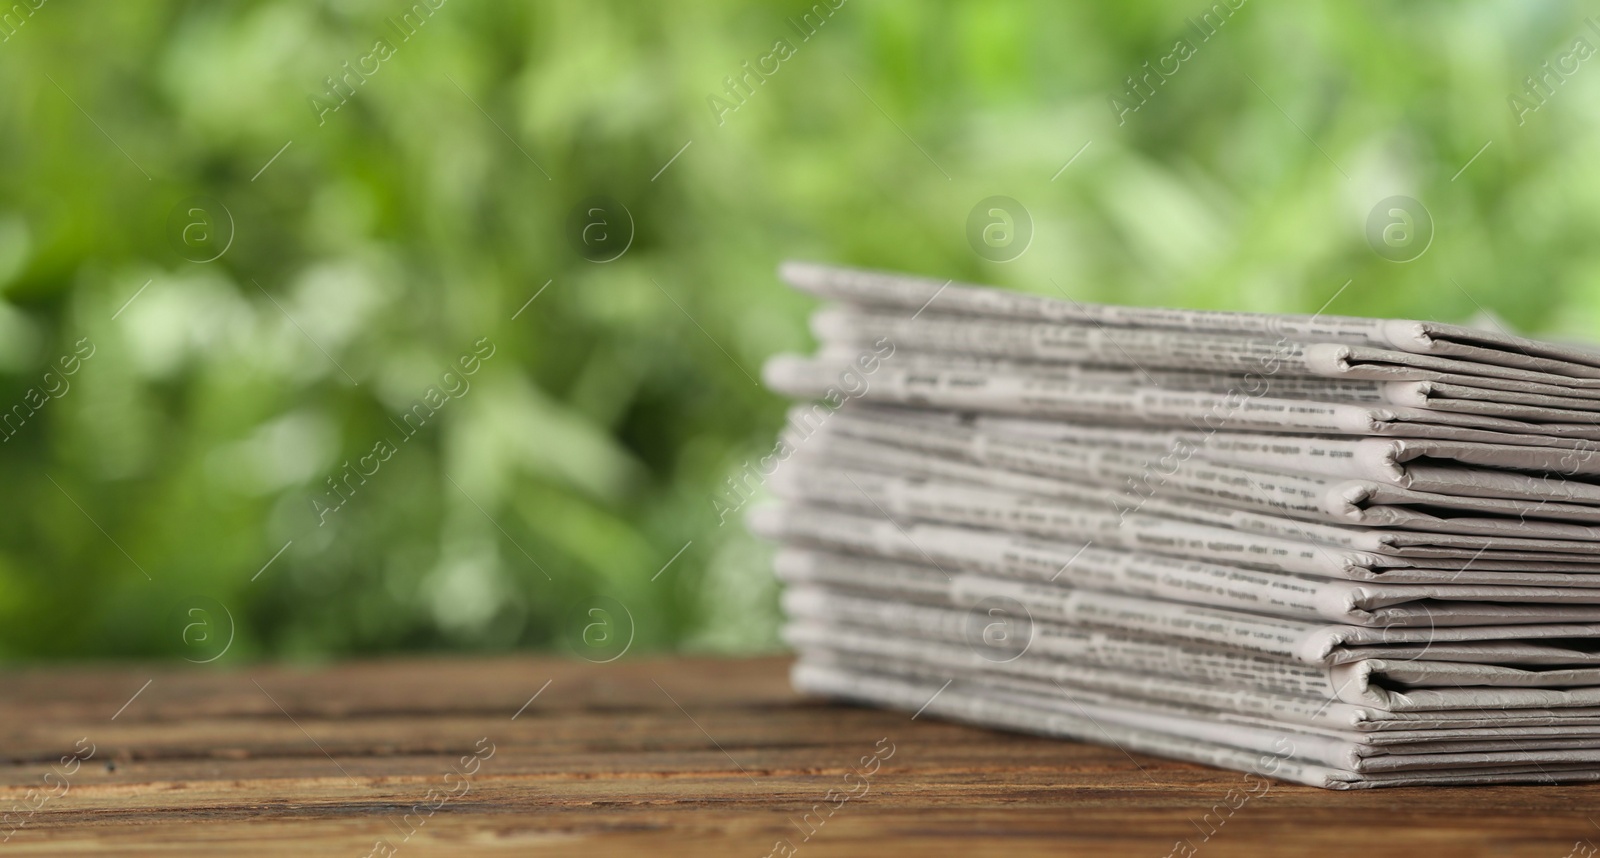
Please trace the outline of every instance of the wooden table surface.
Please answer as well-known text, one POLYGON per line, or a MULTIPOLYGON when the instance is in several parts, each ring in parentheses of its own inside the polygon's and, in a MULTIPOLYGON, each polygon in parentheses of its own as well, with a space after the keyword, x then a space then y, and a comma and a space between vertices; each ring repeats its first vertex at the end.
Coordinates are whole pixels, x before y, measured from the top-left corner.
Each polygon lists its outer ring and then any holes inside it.
POLYGON ((1279 783, 1235 809, 1220 827, 1201 822, 1231 789, 1248 786, 1242 775, 1093 746, 993 732, 800 698, 787 687, 787 660, 662 659, 609 664, 528 658, 367 662, 320 668, 263 666, 230 672, 129 666, 46 668, 7 673, 0 682, 0 749, 4 758, 0 856, 99 853, 123 855, 254 854, 431 856, 460 854, 689 856, 840 855, 1303 855, 1330 856, 1589 855, 1600 842, 1600 786, 1375 790, 1340 794, 1279 783))

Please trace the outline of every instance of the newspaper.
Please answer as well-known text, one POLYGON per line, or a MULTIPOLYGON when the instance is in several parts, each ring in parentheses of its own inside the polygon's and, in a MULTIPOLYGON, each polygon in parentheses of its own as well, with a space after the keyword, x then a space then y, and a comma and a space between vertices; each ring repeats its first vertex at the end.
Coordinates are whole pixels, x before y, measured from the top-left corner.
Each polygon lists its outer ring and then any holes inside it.
MULTIPOLYGON (((1537 594, 1557 589, 1444 585, 1368 585, 1298 578, 1140 553, 1086 548, 1052 573, 1005 555, 999 562, 978 559, 987 553, 970 549, 959 551, 931 540, 944 536, 954 543, 962 536, 957 529, 924 529, 908 551, 878 557, 931 566, 918 583, 928 593, 965 606, 994 596, 1017 600, 1043 616, 1072 617, 1085 610, 1085 591, 1158 599, 1180 604, 1247 612, 1255 619, 1282 618, 1380 629, 1392 635, 1411 629, 1429 630, 1509 624, 1570 624, 1600 622, 1595 590, 1581 591, 1569 601, 1537 594)), ((893 589, 869 562, 835 557, 840 573, 863 575, 858 585, 893 589)), ((801 543, 834 550, 845 546, 818 538, 801 543)))
MULTIPOLYGON (((911 349, 1037 361, 1053 361, 1160 369, 1196 369, 1402 381, 1496 379, 1519 391, 1526 384, 1593 387, 1600 379, 1570 375, 1565 371, 1544 372, 1470 361, 1387 350, 1244 336, 1142 328, 1118 328, 1115 333, 1105 327, 976 319, 930 313, 914 318, 844 307, 819 310, 812 318, 812 332, 826 343, 862 344, 883 337, 911 349)), ((1595 370, 1568 365, 1569 369, 1595 370)))
MULTIPOLYGON (((1580 452, 1465 442, 1332 438, 1319 436, 1139 429, 1020 419, 964 418, 953 413, 862 407, 842 410, 826 432, 935 453, 973 464, 1038 475, 1077 479, 1090 470, 1094 457, 1105 452, 1143 460, 1147 483, 1161 481, 1191 460, 1251 467, 1279 473, 1300 473, 1378 482, 1426 493, 1600 504, 1600 484, 1575 475, 1600 469, 1600 456, 1580 452)), ((810 411, 800 405, 790 412, 789 426, 802 426, 810 411)))
POLYGON ((1463 719, 1459 713, 1423 712, 1408 720, 1352 720, 1351 713, 1376 711, 1340 701, 1266 692, 1238 692, 1182 678, 1161 678, 1026 655, 1007 662, 988 662, 960 646, 934 640, 907 639, 807 622, 786 631, 786 638, 811 661, 824 659, 875 671, 945 678, 955 675, 994 689, 1038 688, 1045 696, 1074 702, 1099 701, 1137 709, 1232 724, 1283 729, 1337 739, 1359 755, 1477 750, 1523 750, 1593 746, 1600 733, 1600 726, 1587 716, 1534 723, 1485 722, 1485 710, 1463 719))
MULTIPOLYGON (((1157 497, 1179 498, 1303 521, 1492 537, 1495 547, 1503 544, 1499 538, 1533 540, 1516 546, 1536 550, 1557 550, 1552 545, 1600 542, 1600 528, 1584 522, 1600 522, 1600 506, 1572 502, 1509 498, 1503 499, 1421 492, 1372 481, 1279 473, 1240 465, 1191 460, 1163 476, 1157 497)), ((800 460, 826 461, 854 469, 901 472, 920 477, 946 477, 953 481, 1015 489, 1027 485, 1026 494, 1071 499, 1128 514, 1142 509, 1150 499, 1141 491, 1116 491, 1117 487, 1148 480, 1153 475, 1147 459, 1112 451, 1091 451, 1083 461, 1079 482, 981 467, 903 447, 850 438, 830 427, 805 441, 786 440, 800 460)))
POLYGON ((1269 718, 1230 716, 1200 707, 1177 706, 1109 693, 1100 693, 1048 679, 999 673, 974 673, 920 660, 906 661, 864 653, 821 649, 805 651, 803 663, 922 681, 962 682, 965 688, 1032 709, 1086 717, 1095 722, 1111 721, 1153 733, 1257 750, 1274 745, 1283 756, 1362 773, 1437 771, 1527 765, 1591 763, 1596 759, 1593 727, 1567 727, 1543 736, 1481 735, 1481 731, 1449 729, 1386 735, 1316 728, 1269 718))
POLYGON ((758 473, 778 501, 746 511, 749 530, 780 545, 773 567, 785 586, 783 639, 799 653, 793 680, 801 690, 993 726, 1119 745, 1332 788, 1600 779, 1600 387, 1600 350, 1429 322, 1114 307, 1003 292, 925 279, 791 262, 781 272, 795 286, 836 303, 813 314, 816 355, 774 357, 762 370, 768 387, 801 400, 758 473))
POLYGON ((1155 640, 1168 647, 1189 646, 1254 658, 1326 667, 1369 659, 1414 662, 1423 660, 1489 666, 1528 665, 1570 667, 1596 666, 1596 658, 1582 641, 1460 641, 1416 639, 1401 642, 1402 634, 1379 631, 1374 642, 1324 647, 1320 638, 1304 646, 1296 646, 1319 625, 1246 617, 1241 625, 1236 613, 1186 610, 1194 606, 1170 605, 1176 613, 1153 622, 1141 611, 1125 615, 1107 614, 1103 608, 1123 606, 1127 600, 1119 598, 1102 599, 1091 593, 1082 601, 1095 603, 1100 609, 1062 618, 1035 617, 1025 608, 1012 604, 996 616, 989 610, 1009 603, 980 601, 982 608, 954 607, 950 600, 914 600, 873 586, 869 580, 850 586, 799 581, 783 595, 783 604, 792 616, 913 634, 932 633, 918 624, 939 622, 940 633, 959 634, 972 643, 974 633, 988 628, 985 617, 1023 617, 1035 640, 1047 641, 1056 627, 1096 631, 1155 640), (1263 650, 1250 636, 1284 639, 1263 650), (1269 620, 1265 627, 1252 624, 1255 619, 1269 620))
MULTIPOLYGON (((787 642, 799 648, 833 645, 909 660, 928 658, 994 672, 1045 671, 1057 682, 1074 682, 1129 695, 1181 703, 1321 724, 1328 700, 1365 707, 1374 712, 1474 712, 1485 717, 1485 709, 1551 709, 1586 712, 1596 707, 1595 665, 1533 670, 1500 664, 1397 658, 1356 658, 1316 669, 1286 660, 1163 639, 1073 626, 1044 619, 1009 618, 1027 629, 1026 646, 997 658, 981 648, 973 629, 991 616, 934 605, 889 602, 878 595, 802 585, 786 602, 796 619, 784 632, 787 642), (826 610, 839 610, 839 616, 821 616, 826 610)), ((1343 720, 1348 712, 1336 711, 1333 716, 1343 720)))
POLYGON ((936 545, 923 556, 847 554, 813 534, 813 538, 796 537, 797 543, 827 548, 780 553, 777 563, 780 578, 801 575, 847 587, 856 574, 876 587, 897 587, 912 595, 941 597, 950 592, 981 588, 984 582, 963 576, 986 576, 1043 582, 1043 599, 1064 598, 1067 588, 1081 588, 1243 610, 1266 615, 1384 627, 1472 625, 1500 622, 1586 622, 1600 616, 1600 589, 1463 585, 1356 584, 1253 570, 1167 556, 1084 547, 1073 553, 1075 559, 1051 571, 1018 561, 1016 553, 1006 552, 989 561, 972 558, 986 555, 981 550, 957 557, 936 545), (883 562, 903 557, 907 562, 883 562))
MULTIPOLYGON (((1330 519, 1329 507, 1311 503, 1290 507, 1271 492, 1283 487, 1284 475, 1267 474, 1251 467, 1220 464, 1175 480, 1180 468, 1158 470, 1122 454, 1114 459, 1093 450, 1082 458, 1027 470, 1021 463, 1003 471, 919 451, 912 443, 880 443, 850 437, 850 427, 839 424, 804 445, 795 444, 798 465, 828 464, 858 471, 895 472, 1041 498, 1051 498, 1114 512, 1121 521, 1146 510, 1174 517, 1187 517, 1198 504, 1224 502, 1310 522, 1330 519), (1244 487, 1243 502, 1207 490, 1205 480, 1220 472, 1244 487), (1083 472, 1081 482, 1073 482, 1065 472, 1070 466, 1083 472), (1118 476, 1123 478, 1123 488, 1117 488, 1118 476)), ((1573 529, 1556 523, 1519 519, 1515 522, 1498 522, 1501 533, 1518 533, 1523 543, 1500 542, 1479 544, 1503 552, 1541 547, 1538 559, 1561 560, 1553 554, 1590 551, 1586 541, 1530 541, 1529 534, 1590 536, 1590 528, 1573 529)), ((1374 499, 1413 499, 1419 496, 1438 507, 1458 506, 1458 498, 1434 499, 1439 493, 1411 493, 1410 498, 1373 493, 1374 499)), ((1003 447, 996 443, 985 449, 982 458, 1004 458, 991 453, 1003 447)), ((1364 509, 1362 522, 1377 523, 1372 509, 1364 509)), ((1478 531, 1489 521, 1467 520, 1466 524, 1478 531)), ((1339 517, 1348 517, 1343 499, 1337 496, 1339 517)), ((1301 524, 1287 523, 1296 536, 1304 536, 1301 524)), ((1529 499, 1531 506, 1542 509, 1553 504, 1529 499)), ((1461 506, 1482 503, 1468 498, 1461 506)), ((1318 480, 1314 476, 1289 479, 1318 480)), ((1400 515, 1404 512, 1390 511, 1385 515, 1400 515)), ((1343 480, 1360 484, 1367 480, 1343 480)))
MULTIPOLYGON (((925 477, 894 477, 821 459, 817 465, 776 474, 769 482, 777 496, 808 504, 820 504, 898 525, 905 522, 943 523, 1035 536, 1060 543, 1090 543, 1134 551, 1148 551, 1306 575, 1394 583, 1521 584, 1528 586, 1600 587, 1596 564, 1580 553, 1528 558, 1521 552, 1480 551, 1466 559, 1379 554, 1319 543, 1303 533, 1291 536, 1245 535, 1206 523, 1186 522, 1141 513, 1121 515, 1107 504, 1080 503, 1074 499, 1043 498, 925 477)), ((799 460, 810 465, 812 455, 799 460)))
MULTIPOLYGON (((1588 422, 1594 414, 1574 411, 1578 423, 1545 423, 1411 407, 1254 396, 1243 390, 1222 394, 1070 381, 1036 373, 993 373, 966 371, 927 371, 883 366, 860 396, 868 402, 1127 424, 1308 434, 1363 435, 1427 438, 1594 450, 1600 437, 1600 423, 1588 422)), ((849 367, 832 361, 780 354, 763 365, 763 380, 769 388, 799 399, 820 399, 849 367)))
MULTIPOLYGON (((1595 667, 1570 667, 1551 671, 1561 676, 1542 685, 1536 671, 1489 663, 1363 658, 1328 666, 1318 677, 1301 665, 1260 658, 1219 665, 1215 657, 1197 657, 1208 648, 1157 640, 1144 644, 1106 641, 1086 655, 1071 626, 1023 616, 1006 619, 1027 626, 1027 647, 1000 656, 977 645, 974 622, 990 619, 988 615, 892 601, 822 588, 798 588, 786 602, 797 620, 785 630, 785 639, 798 648, 826 646, 909 660, 929 659, 945 670, 959 665, 994 674, 1023 673, 1121 695, 1314 724, 1322 723, 1330 700, 1367 708, 1369 720, 1374 712, 1476 712, 1480 718, 1501 710, 1583 710, 1595 709, 1600 690, 1593 683, 1595 667), (1153 645, 1188 649, 1160 660, 1141 653, 1153 645), (838 618, 820 616, 828 609, 839 609, 838 618)), ((1344 719, 1348 713, 1339 709, 1333 717, 1344 719)))
POLYGON ((1414 355, 1436 355, 1484 365, 1520 368, 1572 377, 1575 386, 1583 386, 1586 379, 1600 379, 1600 353, 1591 348, 1546 342, 1436 322, 1315 315, 1310 316, 1109 306, 1021 294, 932 279, 877 272, 853 270, 797 261, 784 263, 778 272, 784 281, 803 291, 844 302, 921 312, 937 303, 938 312, 1104 328, 1145 328, 1181 332, 1227 333, 1288 338, 1306 342, 1391 349, 1414 355))
POLYGON ((998 435, 1011 442, 1026 439, 1118 447, 1171 457, 1174 452, 1215 460, 1257 464, 1275 469, 1384 481, 1406 488, 1439 493, 1504 492, 1513 497, 1576 499, 1593 497, 1597 482, 1585 478, 1600 475, 1600 447, 1571 449, 1461 441, 1394 438, 1354 438, 1280 433, 1210 432, 1096 426, 1059 421, 863 408, 855 410, 876 422, 890 420, 914 427, 938 426, 945 435, 963 423, 976 435, 998 435))
MULTIPOLYGON (((1116 508, 1123 518, 1136 521, 1138 514, 1209 524, 1246 534, 1294 538, 1379 554, 1419 558, 1514 558, 1571 563, 1573 554, 1591 555, 1594 547, 1590 541, 1508 536, 1487 537, 1409 531, 1396 528, 1383 530, 1296 520, 1153 493, 1150 488, 1124 486, 1113 496, 1104 488, 1074 485, 1057 478, 1027 472, 1035 469, 1049 473, 1048 464, 1023 462, 1024 472, 978 467, 955 456, 943 460, 915 455, 902 448, 919 446, 914 436, 900 436, 892 447, 848 448, 840 452, 828 440, 835 434, 851 436, 854 430, 844 411, 819 437, 817 426, 806 426, 804 420, 791 420, 791 430, 798 433, 788 439, 791 452, 839 454, 840 461, 878 463, 881 468, 903 468, 905 473, 935 475, 966 483, 991 486, 1078 502, 1086 505, 1116 508)), ((957 429, 950 430, 954 446, 935 450, 941 453, 959 451, 962 443, 957 429)), ((975 457, 988 463, 987 450, 993 448, 984 442, 975 457)), ((1157 461, 1154 477, 1168 464, 1157 461)), ((998 465, 1008 460, 1003 455, 992 460, 998 465)))
POLYGON ((749 513, 749 525, 760 534, 821 540, 857 551, 884 554, 914 552, 917 559, 934 555, 933 546, 952 558, 1012 558, 1041 572, 1055 572, 1088 550, 1137 551, 1255 570, 1281 572, 1307 577, 1390 584, 1511 585, 1580 593, 1600 587, 1600 577, 1590 564, 1485 559, 1486 551, 1464 560, 1393 557, 1287 539, 1241 535, 1208 525, 1138 516, 1122 520, 1101 509, 1040 501, 1013 503, 1002 493, 859 473, 836 475, 818 470, 774 479, 771 486, 790 503, 772 508, 757 507, 749 513))
MULTIPOLYGON (((1238 390, 1284 398, 1400 405, 1487 414, 1515 415, 1519 406, 1587 412, 1600 411, 1600 389, 1575 391, 1558 385, 1450 376, 1440 373, 1420 373, 1426 380, 1398 381, 1291 375, 1280 370, 1266 376, 1259 372, 1203 371, 1146 367, 1123 367, 1017 360, 947 352, 922 352, 899 347, 894 354, 895 366, 922 371, 953 371, 995 374, 1032 374, 1093 384, 1146 384, 1164 389, 1221 393, 1238 390)), ((860 346, 826 341, 816 354, 819 359, 832 362, 854 360, 861 352, 860 346)), ((1583 418, 1580 414, 1560 414, 1564 418, 1583 418)))
POLYGON ((1232 743, 1163 732, 1123 719, 1121 710, 1102 708, 1098 719, 1087 707, 1080 715, 1032 705, 1036 700, 1016 693, 997 696, 989 689, 951 681, 942 687, 936 680, 868 673, 802 659, 792 671, 792 681, 801 691, 930 714, 958 721, 1097 743, 1109 742, 1126 751, 1150 753, 1328 789, 1347 789, 1389 786, 1582 781, 1600 780, 1600 771, 1585 763, 1485 765, 1461 769, 1358 772, 1313 762, 1287 753, 1298 748, 1287 735, 1270 736, 1267 751, 1257 746, 1264 732, 1231 727, 1226 731, 1232 743))
MULTIPOLYGON (((1385 730, 1391 733, 1447 727, 1459 733, 1452 738, 1490 738, 1499 728, 1514 726, 1519 736, 1569 736, 1583 728, 1600 737, 1600 725, 1589 706, 1567 705, 1560 711, 1579 714, 1527 716, 1517 709, 1498 714, 1468 706, 1445 710, 1391 709, 1395 693, 1385 684, 1415 674, 1428 687, 1482 695, 1489 690, 1458 685, 1451 675, 1470 682, 1482 677, 1511 676, 1517 669, 1491 665, 1465 665, 1447 662, 1414 662, 1410 668, 1377 659, 1356 661, 1324 672, 1265 659, 1233 665, 1230 671, 1202 648, 1126 636, 1086 646, 1083 631, 1042 623, 1030 648, 1011 659, 993 659, 957 636, 915 623, 917 611, 932 613, 943 609, 918 608, 906 611, 904 626, 871 629, 802 615, 783 631, 784 640, 800 651, 830 649, 966 672, 976 677, 997 676, 1033 678, 1154 703, 1206 709, 1230 718, 1265 718, 1308 726, 1362 732, 1385 730), (1170 648, 1185 651, 1181 656, 1144 657, 1146 652, 1170 648), (1419 717, 1401 720, 1393 716, 1408 712, 1419 717)), ((1526 709, 1548 714, 1548 708, 1530 704, 1526 709)), ((1576 669, 1566 672, 1590 675, 1593 669, 1576 669)), ((1540 689, 1540 685, 1495 686, 1540 689)), ((953 617, 939 621, 948 625, 963 618, 953 617)))

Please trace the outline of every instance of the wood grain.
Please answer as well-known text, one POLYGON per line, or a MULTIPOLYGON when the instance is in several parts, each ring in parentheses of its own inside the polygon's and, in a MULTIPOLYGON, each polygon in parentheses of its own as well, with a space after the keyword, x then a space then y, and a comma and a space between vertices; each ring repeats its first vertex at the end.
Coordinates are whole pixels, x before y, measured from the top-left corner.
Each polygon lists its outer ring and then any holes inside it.
POLYGON ((0 835, 25 820, 0 847, 0 855, 458 855, 462 854, 691 856, 730 855, 1255 855, 1520 855, 1563 858, 1581 843, 1600 845, 1600 786, 1415 789, 1336 793, 1280 784, 1223 817, 1204 818, 1243 775, 1086 745, 999 733, 799 698, 787 687, 787 660, 643 659, 606 665, 538 658, 361 662, 316 669, 265 667, 229 672, 119 666, 48 668, 6 673, 0 681, 0 814, 0 835), (61 760, 92 744, 93 754, 75 766, 61 760))

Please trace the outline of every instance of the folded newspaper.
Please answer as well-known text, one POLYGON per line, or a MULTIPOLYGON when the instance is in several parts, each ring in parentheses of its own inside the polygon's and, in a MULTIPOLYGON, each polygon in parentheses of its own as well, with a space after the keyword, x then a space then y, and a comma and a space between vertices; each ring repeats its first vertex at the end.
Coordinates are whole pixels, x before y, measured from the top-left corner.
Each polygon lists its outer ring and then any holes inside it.
POLYGON ((789 285, 834 302, 813 316, 817 353, 775 357, 762 371, 767 386, 797 401, 762 472, 775 499, 746 514, 751 531, 775 542, 797 688, 810 693, 994 727, 1101 743, 1328 788, 1600 780, 1600 350, 1433 322, 1114 307, 883 273, 790 262, 780 272, 789 285))

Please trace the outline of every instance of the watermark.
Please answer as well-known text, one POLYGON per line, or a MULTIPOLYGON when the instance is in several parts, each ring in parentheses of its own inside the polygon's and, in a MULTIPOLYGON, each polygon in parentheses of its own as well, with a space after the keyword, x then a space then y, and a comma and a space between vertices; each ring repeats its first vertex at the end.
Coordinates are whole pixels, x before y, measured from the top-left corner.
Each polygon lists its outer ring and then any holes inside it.
MULTIPOLYGON (((328 114, 342 108, 372 76, 376 75, 385 63, 397 54, 396 44, 383 36, 375 40, 370 50, 356 59, 354 67, 348 59, 341 64, 343 73, 326 77, 324 93, 308 95, 309 105, 320 126, 326 123, 328 114)), ((393 16, 384 20, 400 43, 408 42, 448 0, 421 0, 399 15, 398 21, 393 16)))
POLYGON ((8 442, 30 420, 50 402, 66 395, 70 389, 70 383, 67 379, 81 369, 82 362, 91 358, 98 349, 86 336, 74 342, 74 351, 57 359, 58 371, 54 369, 45 371, 39 387, 31 387, 23 393, 22 401, 0 415, 0 443, 8 442))
POLYGON ((737 475, 726 478, 726 494, 712 495, 713 511, 717 513, 719 527, 752 500, 765 482, 796 451, 789 439, 791 435, 799 442, 803 442, 817 432, 833 413, 849 401, 864 396, 871 388, 868 380, 895 351, 895 344, 887 337, 882 337, 873 343, 872 350, 859 355, 853 363, 839 374, 836 384, 829 387, 821 397, 822 402, 812 402, 808 409, 792 409, 784 424, 791 431, 781 433, 771 452, 759 459, 747 459, 737 475))
POLYGON ((896 751, 895 745, 886 736, 875 742, 873 754, 859 757, 858 764, 843 776, 845 789, 830 789, 824 794, 822 803, 814 805, 796 821, 792 816, 788 821, 801 835, 798 844, 790 838, 778 840, 765 856, 769 858, 785 858, 797 854, 799 847, 815 836, 832 817, 850 801, 868 795, 871 788, 871 778, 877 774, 885 760, 891 759, 896 751))
POLYGON ((1366 236, 1370 246, 1379 256, 1393 262, 1402 263, 1416 260, 1428 249, 1434 236, 1434 227, 1430 212, 1419 200, 1409 196, 1397 195, 1380 200, 1369 213, 1366 223, 1366 236))
POLYGON ((1576 841, 1564 858, 1596 858, 1600 853, 1600 848, 1590 841, 1586 839, 1576 841))
POLYGON ((180 602, 176 611, 178 622, 181 626, 181 640, 187 652, 183 657, 191 663, 204 664, 215 662, 227 653, 233 643, 236 631, 235 622, 230 610, 218 600, 204 596, 190 596, 180 602))
MULTIPOLYGON (((724 126, 728 114, 735 112, 747 103, 767 80, 778 72, 784 63, 796 56, 798 47, 787 38, 777 38, 767 52, 757 57, 756 61, 744 60, 740 65, 740 71, 723 79, 724 88, 721 95, 713 93, 706 96, 706 103, 716 125, 724 126)), ((791 16, 787 22, 802 43, 810 40, 831 18, 834 13, 845 4, 846 0, 822 0, 796 18, 791 16)))
POLYGON ((1030 246, 1033 235, 1033 226, 1030 213, 1020 202, 1010 197, 996 195, 980 200, 970 211, 966 223, 966 234, 970 246, 979 256, 992 262, 1005 263, 1019 258, 1030 246))
POLYGON ((10 9, 0 14, 0 43, 9 41, 19 30, 47 0, 21 0, 13 3, 10 9))
POLYGON ((398 444, 387 437, 375 441, 370 452, 352 461, 348 458, 336 473, 326 478, 327 490, 322 497, 312 499, 313 512, 318 516, 319 527, 326 524, 330 516, 344 507, 357 492, 408 441, 452 401, 462 398, 470 391, 471 385, 467 378, 481 369, 482 363, 492 358, 498 348, 487 337, 481 337, 473 345, 473 351, 459 356, 455 367, 441 374, 439 385, 430 385, 420 398, 396 421, 392 415, 389 421, 400 431, 398 444))
MULTIPOLYGON (((1521 94, 1514 93, 1508 96, 1508 105, 1519 126, 1525 125, 1527 115, 1540 109, 1552 100, 1558 89, 1579 71, 1583 63, 1596 55, 1596 49, 1585 36, 1578 36, 1567 49, 1544 63, 1524 80, 1525 88, 1521 94)), ((1582 21, 1595 36, 1600 37, 1600 22, 1591 16, 1582 21)))
POLYGON ((1004 596, 990 596, 981 600, 967 610, 963 625, 963 636, 969 649, 981 658, 994 663, 1006 663, 1018 659, 1026 652, 1034 637, 1034 621, 1026 606, 1018 600, 1004 596))
POLYGON ((1225 428, 1231 419, 1254 399, 1266 397, 1271 389, 1270 377, 1275 375, 1282 367, 1283 360, 1293 349, 1286 336, 1280 337, 1274 344, 1272 351, 1260 357, 1257 363, 1258 370, 1245 371, 1238 385, 1231 388, 1199 418, 1196 428, 1202 433, 1199 441, 1177 436, 1161 456, 1146 460, 1138 477, 1128 477, 1121 497, 1113 498, 1112 504, 1121 521, 1139 510, 1171 476, 1218 432, 1225 428), (1125 504, 1122 498, 1128 498, 1133 502, 1125 504))
POLYGON ((472 787, 472 779, 480 771, 482 763, 492 758, 496 751, 495 744, 484 736, 476 742, 472 754, 461 756, 441 780, 445 788, 430 788, 421 799, 403 814, 397 827, 402 834, 398 843, 387 838, 376 841, 370 851, 365 854, 366 858, 390 858, 424 826, 438 810, 451 800, 468 795, 472 787))
POLYGON ((569 242, 581 257, 591 262, 602 264, 617 260, 630 248, 635 235, 635 225, 630 211, 622 203, 603 195, 587 197, 572 209, 567 219, 567 234, 569 242))
POLYGON ((1561 500, 1566 492, 1567 478, 1579 475, 1600 449, 1600 444, 1584 439, 1577 439, 1572 448, 1566 449, 1553 471, 1535 475, 1542 483, 1543 489, 1534 493, 1537 497, 1537 504, 1531 508, 1521 510, 1518 515, 1519 523, 1527 525, 1529 516, 1537 517, 1538 512, 1551 502, 1561 500))
POLYGON ((1274 747, 1277 753, 1261 756, 1244 775, 1245 786, 1230 788, 1219 802, 1212 805, 1197 823, 1192 817, 1189 821, 1199 832, 1198 842, 1194 837, 1177 841, 1165 858, 1192 858, 1213 837, 1217 835, 1231 818, 1250 801, 1268 795, 1275 784, 1269 777, 1277 772, 1285 760, 1295 753, 1295 744, 1286 737, 1281 737, 1274 747))
POLYGON ((570 628, 568 642, 569 648, 579 657, 596 664, 606 664, 620 659, 631 648, 636 631, 635 623, 630 610, 620 601, 607 596, 597 596, 592 604, 585 604, 575 613, 579 618, 579 624, 570 628))
POLYGON ((166 235, 169 245, 180 257, 195 263, 209 263, 223 256, 231 246, 235 231, 234 220, 228 208, 218 200, 207 196, 191 196, 179 201, 169 212, 166 224, 166 235))
MULTIPOLYGON (((1108 96, 1108 103, 1120 126, 1127 123, 1127 113, 1139 111, 1181 67, 1198 53, 1197 44, 1186 37, 1178 37, 1168 53, 1157 58, 1154 62, 1147 60, 1141 66, 1143 73, 1127 76, 1123 93, 1108 96)), ((1222 0, 1200 14, 1198 21, 1192 17, 1185 19, 1189 31, 1202 45, 1218 34, 1220 30, 1244 4, 1247 0, 1222 0)))
POLYGON ((0 842, 6 842, 26 825, 36 813, 52 800, 65 796, 71 789, 70 778, 76 775, 84 761, 93 758, 97 747, 84 736, 75 742, 73 754, 62 756, 43 777, 44 789, 33 788, 26 791, 22 797, 22 805, 15 804, 0 814, 0 829, 5 832, 0 842))

